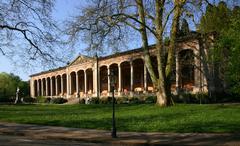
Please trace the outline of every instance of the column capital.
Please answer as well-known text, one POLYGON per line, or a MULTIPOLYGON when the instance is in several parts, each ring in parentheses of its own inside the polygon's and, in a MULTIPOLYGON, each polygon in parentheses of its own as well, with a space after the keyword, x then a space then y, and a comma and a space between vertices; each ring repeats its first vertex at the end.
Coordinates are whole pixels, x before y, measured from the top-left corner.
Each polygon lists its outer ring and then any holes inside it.
POLYGON ((133 65, 133 60, 132 59, 129 61, 130 65, 133 65))

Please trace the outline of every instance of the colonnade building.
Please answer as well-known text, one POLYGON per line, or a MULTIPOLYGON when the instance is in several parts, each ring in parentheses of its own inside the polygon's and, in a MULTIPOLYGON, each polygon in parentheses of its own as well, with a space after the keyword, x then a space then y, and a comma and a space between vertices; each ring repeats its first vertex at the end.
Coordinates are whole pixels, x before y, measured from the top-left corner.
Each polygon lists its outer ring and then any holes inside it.
MULTIPOLYGON (((90 57, 82 55, 79 56, 66 66, 47 71, 46 71, 31 75, 30 84, 31 97, 43 96, 50 97, 62 97, 67 98, 78 97, 82 98, 89 97, 94 97, 98 96, 102 97, 110 95, 110 75, 110 70, 113 71, 116 76, 115 91, 116 96, 129 96, 154 94, 155 90, 143 59, 143 49, 141 48, 123 52, 103 57, 90 57)), ((194 37, 186 37, 178 41, 175 56, 175 62, 172 80, 172 91, 181 90, 194 93, 196 92, 203 91, 205 82, 205 78, 202 72, 199 68, 201 68, 201 62, 198 56, 200 55, 200 39, 194 35, 194 37)), ((153 44, 150 48, 150 53, 153 67, 157 72, 157 67, 156 50, 153 44)))

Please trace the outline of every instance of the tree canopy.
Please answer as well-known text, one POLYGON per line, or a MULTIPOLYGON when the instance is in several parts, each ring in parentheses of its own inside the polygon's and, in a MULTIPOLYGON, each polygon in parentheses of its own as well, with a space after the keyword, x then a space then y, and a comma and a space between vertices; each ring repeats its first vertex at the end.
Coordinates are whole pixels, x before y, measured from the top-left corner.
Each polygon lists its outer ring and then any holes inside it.
POLYGON ((214 41, 214 45, 210 54, 209 54, 213 61, 215 65, 219 67, 218 71, 220 75, 220 79, 224 87, 225 92, 229 93, 240 94, 240 83, 239 85, 240 77, 240 70, 238 61, 240 54, 240 28, 239 30, 240 22, 240 10, 238 6, 231 8, 225 2, 221 2, 217 5, 212 5, 207 7, 206 12, 202 17, 200 23, 200 32, 204 34, 211 32, 216 32, 216 37, 214 41))
POLYGON ((6 73, 2 72, 4 73, 0 73, 0 100, 3 99, 8 99, 12 97, 15 97, 17 87, 19 87, 20 91, 20 95, 18 96, 22 97, 25 96, 23 97, 29 96, 29 83, 26 81, 22 81, 19 76, 17 76, 11 73, 10 74, 6 73))

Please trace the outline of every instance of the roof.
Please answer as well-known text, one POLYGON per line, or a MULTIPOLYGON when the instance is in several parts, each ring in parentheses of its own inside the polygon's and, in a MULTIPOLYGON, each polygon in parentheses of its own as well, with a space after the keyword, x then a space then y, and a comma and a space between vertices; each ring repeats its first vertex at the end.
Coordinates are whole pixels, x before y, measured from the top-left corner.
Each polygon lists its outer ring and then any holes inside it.
POLYGON ((57 69, 52 69, 45 71, 40 72, 35 74, 30 75, 30 77, 31 77, 43 74, 55 71, 61 70, 66 68, 68 66, 62 66, 64 67, 55 68, 57 69))

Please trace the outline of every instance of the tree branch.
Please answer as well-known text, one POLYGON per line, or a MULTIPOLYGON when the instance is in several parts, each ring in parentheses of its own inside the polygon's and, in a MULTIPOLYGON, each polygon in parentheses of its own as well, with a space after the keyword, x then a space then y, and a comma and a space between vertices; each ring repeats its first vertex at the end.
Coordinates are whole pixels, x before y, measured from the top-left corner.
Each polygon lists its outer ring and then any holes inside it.
POLYGON ((156 32, 148 26, 145 24, 144 24, 136 18, 130 15, 124 13, 120 13, 118 14, 113 14, 112 17, 123 16, 132 20, 133 20, 141 25, 144 25, 147 29, 148 30, 155 36, 156 36, 156 32))
POLYGON ((1 53, 5 56, 5 53, 2 49, 1 47, 0 49, 1 53))
POLYGON ((7 29, 15 31, 20 32, 31 46, 33 46, 36 50, 35 54, 37 54, 38 51, 42 56, 46 56, 45 55, 51 58, 52 60, 53 58, 49 53, 45 53, 31 40, 27 35, 27 31, 28 31, 30 30, 21 29, 16 27, 12 27, 8 25, 0 25, 0 28, 3 29, 7 29))

